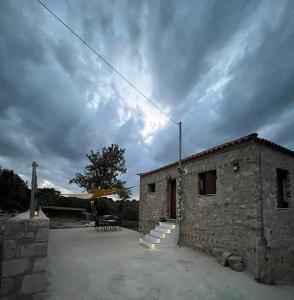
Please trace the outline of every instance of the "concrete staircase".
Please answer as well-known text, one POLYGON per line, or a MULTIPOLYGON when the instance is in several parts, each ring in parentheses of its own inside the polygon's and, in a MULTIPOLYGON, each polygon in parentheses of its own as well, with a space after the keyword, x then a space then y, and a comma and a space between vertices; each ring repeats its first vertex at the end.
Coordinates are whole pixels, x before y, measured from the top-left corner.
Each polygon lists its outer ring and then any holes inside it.
POLYGON ((142 238, 140 238, 140 244, 145 247, 149 249, 155 249, 173 246, 177 245, 179 235, 178 224, 170 222, 159 222, 159 226, 157 226, 142 238))

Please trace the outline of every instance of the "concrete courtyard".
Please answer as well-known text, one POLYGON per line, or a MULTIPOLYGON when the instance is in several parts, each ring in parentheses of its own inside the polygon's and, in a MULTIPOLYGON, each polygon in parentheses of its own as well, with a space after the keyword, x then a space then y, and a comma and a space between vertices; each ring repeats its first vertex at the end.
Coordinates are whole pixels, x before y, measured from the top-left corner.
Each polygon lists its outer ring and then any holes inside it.
POLYGON ((78 229, 60 229, 50 230, 48 259, 49 263, 48 268, 50 275, 49 298, 55 300, 64 299, 84 300, 123 299, 155 299, 188 299, 220 299, 227 300, 262 299, 273 300, 280 299, 287 300, 294 299, 294 286, 269 286, 256 283, 252 277, 245 272, 239 273, 219 265, 213 258, 199 252, 184 247, 180 248, 176 247, 158 250, 148 250, 138 245, 138 240, 142 235, 137 232, 124 229, 114 232, 96 232, 94 228, 80 228, 78 229))

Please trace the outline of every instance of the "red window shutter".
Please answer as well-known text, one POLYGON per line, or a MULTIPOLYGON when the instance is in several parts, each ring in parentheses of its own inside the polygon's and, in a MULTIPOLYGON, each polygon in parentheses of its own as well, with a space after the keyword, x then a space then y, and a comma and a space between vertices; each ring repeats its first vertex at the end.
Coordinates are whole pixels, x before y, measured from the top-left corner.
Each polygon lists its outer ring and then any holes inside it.
POLYGON ((216 194, 216 171, 208 171, 210 172, 206 172, 205 181, 205 189, 206 187, 205 193, 208 194, 216 194))

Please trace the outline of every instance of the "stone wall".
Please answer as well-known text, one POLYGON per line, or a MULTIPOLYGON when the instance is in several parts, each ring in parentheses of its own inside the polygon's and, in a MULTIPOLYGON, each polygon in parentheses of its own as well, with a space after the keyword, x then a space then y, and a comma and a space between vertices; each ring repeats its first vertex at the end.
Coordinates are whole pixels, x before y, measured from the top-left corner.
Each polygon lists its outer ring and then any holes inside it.
POLYGON ((34 217, 31 221, 29 217, 29 211, 7 220, 3 226, 3 251, 1 267, 1 294, 0 299, 44 299, 47 286, 47 274, 46 270, 49 227, 49 220, 41 211, 38 217, 34 217))
POLYGON ((188 175, 183 178, 183 189, 185 193, 183 196, 184 216, 182 230, 183 235, 182 241, 193 248, 207 252, 211 252, 213 248, 219 248, 226 249, 235 254, 244 257, 247 268, 255 274, 255 254, 256 242, 260 234, 260 223, 259 206, 260 188, 258 158, 258 148, 255 144, 251 143, 229 151, 215 155, 193 163, 188 166, 188 175), (217 170, 216 195, 199 195, 198 188, 199 173, 210 170, 217 170), (239 169, 234 172, 234 164, 238 162, 239 169))
POLYGON ((264 238, 264 244, 263 251, 260 251, 259 256, 260 272, 259 277, 260 281, 268 283, 287 283, 294 282, 294 215, 293 211, 294 207, 294 158, 288 155, 261 145, 261 160, 262 172, 263 194, 263 208, 264 238), (277 208, 277 178, 276 171, 277 167, 289 171, 289 180, 287 183, 287 198, 289 202, 289 208, 277 208))

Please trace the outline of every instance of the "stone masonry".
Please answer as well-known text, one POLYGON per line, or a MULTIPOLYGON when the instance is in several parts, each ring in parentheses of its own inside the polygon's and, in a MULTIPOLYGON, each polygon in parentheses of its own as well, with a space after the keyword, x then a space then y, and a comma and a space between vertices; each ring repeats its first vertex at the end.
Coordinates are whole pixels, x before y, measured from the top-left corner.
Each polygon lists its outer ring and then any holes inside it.
MULTIPOLYGON (((288 283, 294 281, 294 203, 293 199, 294 191, 294 153, 286 149, 262 139, 257 138, 257 134, 243 138, 244 142, 233 142, 229 145, 221 146, 215 151, 208 152, 204 155, 200 155, 194 159, 188 159, 183 161, 184 174, 182 178, 183 218, 182 222, 181 237, 184 244, 191 247, 211 254, 214 249, 221 249, 230 251, 234 255, 243 257, 247 270, 253 274, 258 281, 266 283, 288 283), (277 208, 277 167, 289 171, 286 195, 289 202, 289 208, 277 208), (216 170, 216 194, 200 195, 199 190, 199 173, 216 170)), ((170 189, 169 181, 178 177, 177 163, 166 167, 140 175, 140 187, 139 228, 144 234, 156 226, 163 211, 165 216, 169 217, 170 189), (148 184, 155 184, 155 192, 148 191, 148 184)))
POLYGON ((0 299, 44 299, 46 294, 47 282, 47 274, 46 270, 47 264, 47 256, 49 225, 49 219, 40 211, 39 216, 30 220, 28 211, 6 221, 3 227, 3 246, 1 268, 1 288, 0 299))

